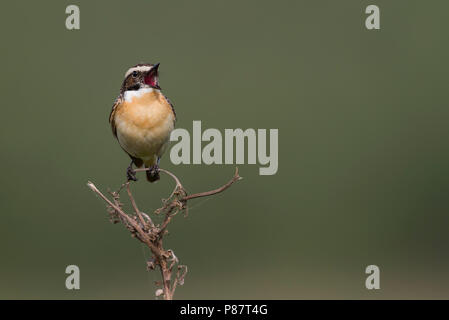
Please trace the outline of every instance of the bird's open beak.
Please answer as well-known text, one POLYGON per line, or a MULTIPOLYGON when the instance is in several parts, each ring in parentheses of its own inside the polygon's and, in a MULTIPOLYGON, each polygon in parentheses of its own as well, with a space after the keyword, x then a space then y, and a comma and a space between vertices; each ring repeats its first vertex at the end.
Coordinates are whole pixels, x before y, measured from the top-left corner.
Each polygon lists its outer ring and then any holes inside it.
POLYGON ((153 66, 148 72, 145 77, 144 80, 147 85, 149 85, 154 88, 159 89, 160 89, 158 79, 158 70, 160 63, 157 63, 153 65, 153 66))
POLYGON ((151 70, 152 73, 156 73, 158 70, 160 63, 155 63, 157 64, 154 64, 151 70))
POLYGON ((158 70, 160 63, 155 63, 157 64, 154 64, 152 68, 147 72, 146 76, 149 77, 157 77, 158 75, 158 70))

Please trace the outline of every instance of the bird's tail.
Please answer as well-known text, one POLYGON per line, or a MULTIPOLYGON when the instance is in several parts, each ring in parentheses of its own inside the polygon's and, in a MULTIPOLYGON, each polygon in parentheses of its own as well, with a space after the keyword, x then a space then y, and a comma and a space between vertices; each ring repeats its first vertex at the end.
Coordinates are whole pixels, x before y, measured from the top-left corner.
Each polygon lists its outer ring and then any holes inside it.
POLYGON ((147 180, 152 183, 160 179, 160 176, 158 171, 154 169, 150 169, 152 170, 147 170, 146 173, 147 180))

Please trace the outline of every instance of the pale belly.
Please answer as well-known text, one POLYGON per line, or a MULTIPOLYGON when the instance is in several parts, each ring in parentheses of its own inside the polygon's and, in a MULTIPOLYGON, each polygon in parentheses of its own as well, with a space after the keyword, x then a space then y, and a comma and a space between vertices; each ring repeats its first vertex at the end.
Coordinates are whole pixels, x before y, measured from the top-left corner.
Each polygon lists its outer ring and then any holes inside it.
POLYGON ((174 128, 174 116, 171 110, 170 106, 155 101, 149 104, 129 103, 125 103, 117 114, 115 120, 118 140, 122 148, 132 156, 143 160, 146 166, 150 166, 156 164, 157 158, 161 157, 167 146, 171 132, 174 128))

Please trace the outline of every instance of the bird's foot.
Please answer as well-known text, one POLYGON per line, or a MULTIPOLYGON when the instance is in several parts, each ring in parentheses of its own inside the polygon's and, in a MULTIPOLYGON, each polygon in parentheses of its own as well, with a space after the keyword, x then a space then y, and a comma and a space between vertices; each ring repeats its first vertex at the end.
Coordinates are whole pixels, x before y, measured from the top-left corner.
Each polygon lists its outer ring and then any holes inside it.
POLYGON ((159 168, 157 164, 156 165, 149 167, 148 171, 147 172, 147 177, 148 181, 153 182, 154 182, 160 179, 159 172, 159 168))
POLYGON ((155 174, 155 175, 159 173, 160 169, 159 171, 159 167, 157 163, 156 165, 150 167, 149 169, 150 173, 155 174))
POLYGON ((138 180, 136 176, 136 171, 134 170, 133 169, 131 164, 127 169, 126 174, 128 182, 129 181, 136 181, 138 180))

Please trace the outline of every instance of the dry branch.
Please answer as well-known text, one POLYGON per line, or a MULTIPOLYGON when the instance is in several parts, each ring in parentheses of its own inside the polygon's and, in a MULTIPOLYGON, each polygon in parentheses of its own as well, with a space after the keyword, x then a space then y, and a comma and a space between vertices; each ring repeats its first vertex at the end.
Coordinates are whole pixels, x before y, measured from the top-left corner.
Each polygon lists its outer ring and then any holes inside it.
MULTIPOLYGON (((160 269, 162 280, 159 284, 163 287, 156 290, 156 296, 162 296, 166 300, 171 300, 178 285, 182 285, 187 271, 187 266, 179 264, 179 261, 172 250, 165 250, 163 247, 163 238, 167 231, 167 227, 174 216, 178 213, 183 211, 187 215, 188 206, 187 202, 192 199, 214 195, 222 192, 227 189, 235 182, 241 179, 236 168, 235 173, 231 180, 219 188, 209 191, 188 195, 178 178, 172 173, 163 169, 158 169, 162 172, 172 177, 176 183, 175 187, 170 195, 167 199, 162 199, 162 205, 159 209, 155 210, 155 214, 163 214, 164 218, 161 224, 154 224, 150 216, 139 210, 131 191, 129 181, 123 184, 118 191, 109 192, 112 197, 112 200, 105 196, 90 180, 87 185, 93 192, 106 202, 108 213, 110 214, 112 222, 122 222, 132 235, 145 244, 152 251, 152 256, 147 263, 148 270, 160 269), (129 214, 124 211, 120 199, 120 192, 125 186, 133 209, 133 214, 129 214), (172 282, 173 269, 177 265, 175 274, 172 282)), ((136 171, 144 171, 149 169, 136 169, 136 171)))

